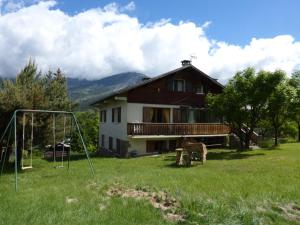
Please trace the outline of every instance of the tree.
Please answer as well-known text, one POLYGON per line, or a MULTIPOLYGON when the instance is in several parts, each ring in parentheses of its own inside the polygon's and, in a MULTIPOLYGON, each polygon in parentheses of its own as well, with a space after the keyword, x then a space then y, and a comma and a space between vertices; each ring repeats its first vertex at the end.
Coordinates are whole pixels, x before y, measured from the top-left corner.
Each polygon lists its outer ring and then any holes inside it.
MULTIPOLYGON (((56 73, 49 72, 46 76, 42 76, 42 72, 39 72, 36 63, 30 60, 28 64, 20 71, 15 80, 4 80, 0 88, 0 129, 4 130, 10 118, 15 110, 20 109, 40 109, 63 110, 69 110, 71 103, 68 96, 66 82, 64 75, 58 69, 56 73), (51 74, 51 76, 47 75, 51 74)), ((49 115, 44 115, 35 120, 36 127, 42 128, 41 132, 37 132, 38 137, 35 139, 47 141, 47 131, 51 127, 49 115)), ((22 137, 22 129, 19 127, 17 131, 18 137, 22 137)), ((22 121, 20 115, 18 115, 17 121, 22 121)), ((20 138, 18 138, 18 143, 20 143, 20 138)), ((20 148, 21 144, 18 144, 18 148, 20 148)), ((40 143, 44 145, 44 142, 40 143)))
POLYGON ((278 146, 278 139, 280 131, 280 130, 284 124, 288 119, 290 115, 290 108, 292 103, 293 103, 296 96, 296 91, 294 87, 289 84, 284 72, 282 71, 275 71, 274 74, 279 73, 283 75, 283 79, 280 84, 277 85, 272 92, 269 98, 268 99, 266 110, 266 114, 270 121, 272 125, 274 130, 275 146, 278 146))
POLYGON ((292 75, 291 80, 290 78, 289 84, 296 89, 296 95, 295 99, 291 104, 290 111, 292 120, 296 122, 298 129, 298 142, 300 142, 300 71, 295 71, 292 75))
POLYGON ((45 93, 47 97, 47 105, 49 109, 54 110, 63 110, 61 109, 67 110, 71 110, 72 105, 68 95, 67 85, 65 76, 63 74, 59 68, 54 74, 52 71, 48 71, 48 72, 43 79, 43 83, 45 87, 45 93))
MULTIPOLYGON (((80 125, 80 129, 84 138, 88 151, 92 152, 96 151, 98 147, 98 143, 99 133, 98 134, 99 128, 99 116, 97 112, 93 111, 87 111, 85 112, 78 112, 77 111, 76 116, 80 125)), ((74 135, 73 140, 72 142, 74 146, 74 150, 79 151, 83 149, 82 144, 80 140, 77 132, 76 132, 72 135, 74 135)))
POLYGON ((229 83, 225 88, 223 92, 223 93, 216 95, 209 94, 207 97, 208 104, 210 109, 214 114, 215 115, 221 117, 225 117, 226 120, 230 125, 232 129, 237 131, 237 134, 240 139, 240 145, 242 149, 244 145, 242 130, 243 124, 245 120, 244 119, 243 105, 243 101, 241 97, 235 89, 232 83, 232 81, 229 81, 229 83))
POLYGON ((248 68, 243 71, 236 74, 228 83, 225 87, 223 93, 219 95, 208 95, 208 104, 213 112, 220 116, 225 116, 226 121, 229 123, 240 139, 241 147, 244 148, 249 148, 250 142, 253 132, 263 115, 266 103, 275 86, 276 86, 281 82, 283 75, 280 73, 273 73, 262 71, 256 74, 255 70, 252 68, 248 68))

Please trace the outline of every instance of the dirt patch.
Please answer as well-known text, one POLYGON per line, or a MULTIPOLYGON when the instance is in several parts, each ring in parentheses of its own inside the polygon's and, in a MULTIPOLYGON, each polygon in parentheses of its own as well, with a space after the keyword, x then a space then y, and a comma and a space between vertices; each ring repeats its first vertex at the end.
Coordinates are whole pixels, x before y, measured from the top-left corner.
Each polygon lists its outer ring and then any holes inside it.
POLYGON ((90 181, 92 182, 88 183, 86 187, 91 190, 94 191, 99 191, 100 187, 95 181, 90 181))
POLYGON ((153 207, 160 209, 164 214, 164 218, 170 221, 178 222, 179 221, 185 221, 185 215, 181 213, 179 213, 180 207, 180 205, 176 199, 172 197, 166 192, 161 191, 159 192, 150 192, 145 190, 131 189, 127 189, 119 187, 112 187, 107 191, 107 195, 111 197, 115 196, 125 198, 133 198, 139 200, 144 199, 149 201, 153 207))
POLYGON ((300 221, 300 207, 292 203, 288 204, 282 206, 278 206, 279 209, 283 212, 285 217, 290 220, 296 221, 300 221))
POLYGON ((181 221, 181 222, 185 221, 185 220, 184 216, 179 214, 173 213, 166 213, 168 214, 164 215, 164 218, 167 220, 175 222, 181 221))

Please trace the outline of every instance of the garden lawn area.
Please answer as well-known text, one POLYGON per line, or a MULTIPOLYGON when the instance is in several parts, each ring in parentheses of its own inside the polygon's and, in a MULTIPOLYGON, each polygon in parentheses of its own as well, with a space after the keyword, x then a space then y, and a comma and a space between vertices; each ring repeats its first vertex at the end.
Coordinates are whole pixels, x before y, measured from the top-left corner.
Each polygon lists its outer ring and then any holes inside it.
POLYGON ((128 159, 104 158, 92 158, 96 173, 94 177, 90 174, 87 159, 71 161, 69 172, 66 168, 58 169, 53 168, 53 163, 40 159, 35 159, 33 163, 34 169, 19 173, 19 192, 14 192, 14 173, 5 173, 0 180, 0 224, 10 225, 29 224, 51 225, 56 224, 112 224, 116 225, 127 224, 213 224, 300 224, 300 144, 296 143, 282 144, 277 150, 256 150, 239 153, 233 150, 217 149, 209 150, 207 163, 203 165, 199 165, 188 168, 179 168, 174 166, 175 158, 175 153, 165 154, 154 157, 144 157, 128 159), (121 190, 136 189, 145 192, 166 192, 171 196, 175 198, 179 205, 176 212, 184 217, 184 221, 172 221, 165 218, 166 211, 153 207, 150 201, 144 198, 139 199, 131 197, 109 196, 107 192, 111 188, 116 188, 121 190))

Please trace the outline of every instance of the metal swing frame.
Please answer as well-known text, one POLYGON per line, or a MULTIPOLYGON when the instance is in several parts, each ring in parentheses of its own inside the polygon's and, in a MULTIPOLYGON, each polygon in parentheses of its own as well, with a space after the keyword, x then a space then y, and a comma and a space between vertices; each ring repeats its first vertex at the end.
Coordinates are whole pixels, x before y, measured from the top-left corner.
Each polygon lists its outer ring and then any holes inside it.
MULTIPOLYGON (((1 144, 4 138, 8 132, 8 136, 6 148, 6 149, 4 153, 4 157, 2 157, 2 162, 0 176, 2 175, 3 170, 7 153, 10 141, 12 134, 11 136, 12 132, 14 137, 13 142, 14 161, 15 179, 14 186, 16 192, 18 189, 18 160, 17 139, 17 114, 20 113, 32 113, 32 115, 35 113, 45 113, 54 115, 58 115, 61 114, 65 116, 69 115, 71 118, 71 128, 73 125, 73 121, 80 138, 80 140, 84 149, 85 154, 87 158, 89 167, 92 175, 96 174, 95 173, 94 167, 91 160, 85 143, 81 132, 79 126, 77 119, 74 113, 72 112, 64 111, 42 110, 18 109, 20 110, 15 110, 5 130, 0 139, 1 144)), ((70 160, 70 155, 69 153, 69 159, 67 160, 70 160)), ((69 161, 68 163, 68 169, 69 167, 69 161)))
POLYGON ((28 165, 24 165, 24 153, 26 150, 25 149, 25 138, 26 120, 26 113, 23 113, 23 120, 22 141, 22 153, 21 164, 21 168, 22 170, 31 169, 33 168, 32 164, 33 160, 33 126, 34 116, 32 112, 31 114, 31 135, 30 150, 29 150, 26 152, 30 152, 30 164, 28 165))

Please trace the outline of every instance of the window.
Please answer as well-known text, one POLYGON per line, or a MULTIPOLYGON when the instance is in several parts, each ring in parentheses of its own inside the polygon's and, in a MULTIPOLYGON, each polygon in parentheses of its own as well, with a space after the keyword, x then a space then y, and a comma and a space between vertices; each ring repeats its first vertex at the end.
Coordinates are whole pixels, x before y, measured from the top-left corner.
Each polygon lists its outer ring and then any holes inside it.
POLYGON ((101 137, 101 147, 103 147, 104 149, 105 145, 105 135, 102 134, 101 137))
POLYGON ((114 123, 115 119, 115 108, 112 108, 112 123, 114 123))
POLYGON ((143 122, 160 123, 169 123, 170 121, 170 109, 168 108, 160 108, 144 107, 143 110, 143 122))
POLYGON ((206 122, 204 117, 202 113, 203 110, 198 108, 192 108, 182 107, 179 109, 173 109, 173 122, 176 123, 197 123, 206 122))
POLYGON ((109 149, 112 150, 113 150, 113 137, 109 137, 109 149))
POLYGON ((185 81, 183 80, 176 79, 174 80, 173 81, 173 91, 178 92, 185 92, 185 81))
POLYGON ((121 153, 121 140, 120 139, 116 139, 116 151, 119 153, 121 153))
POLYGON ((204 89, 203 85, 199 85, 196 89, 196 94, 204 94, 204 89))
POLYGON ((118 123, 121 123, 121 107, 118 107, 117 110, 117 115, 118 123))
POLYGON ((104 123, 106 122, 106 110, 101 110, 100 113, 100 121, 104 123))
POLYGON ((113 123, 116 122, 120 123, 121 121, 121 107, 117 107, 119 108, 112 108, 112 121, 113 123))

